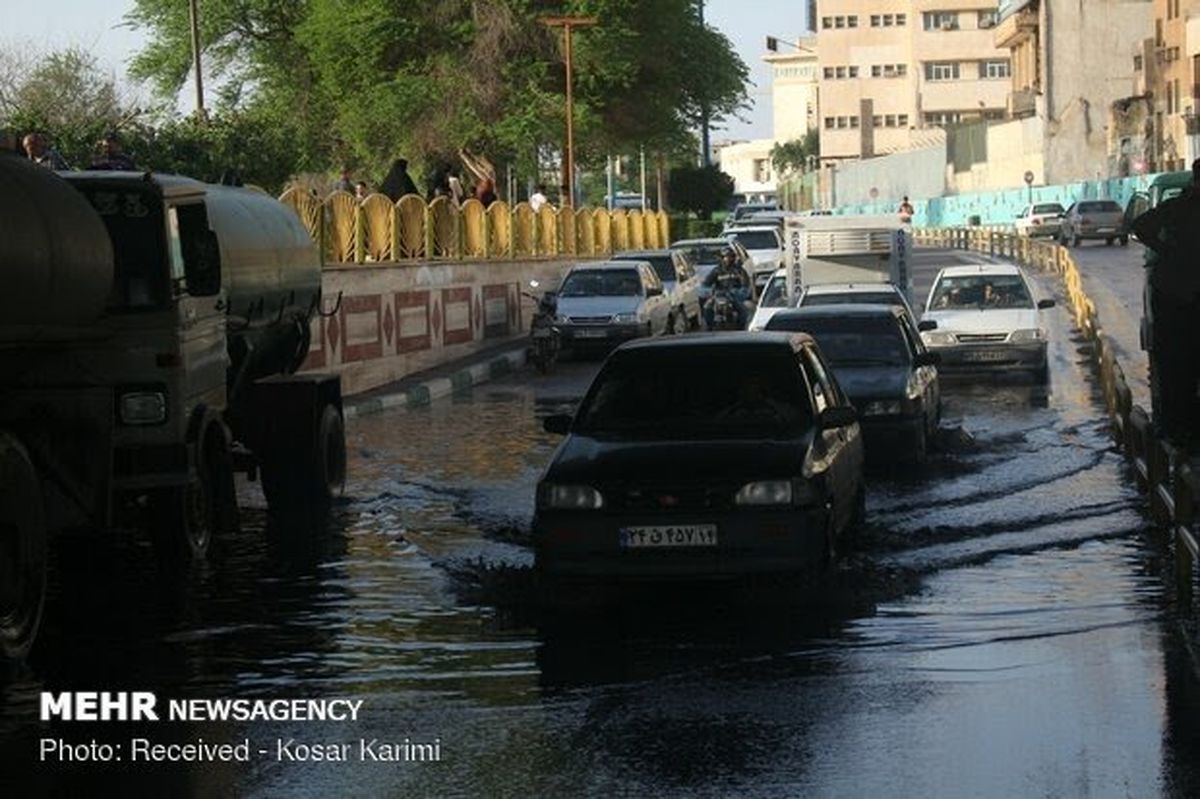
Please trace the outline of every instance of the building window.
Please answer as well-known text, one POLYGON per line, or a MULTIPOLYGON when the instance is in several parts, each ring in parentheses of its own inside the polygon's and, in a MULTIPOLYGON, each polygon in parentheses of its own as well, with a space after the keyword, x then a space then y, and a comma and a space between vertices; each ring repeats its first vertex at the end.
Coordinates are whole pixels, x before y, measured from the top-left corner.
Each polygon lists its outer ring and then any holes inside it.
POLYGON ((997 61, 986 61, 982 63, 981 77, 988 79, 1007 79, 1011 77, 1011 69, 1010 62, 1006 60, 1001 60, 997 61))
POLYGON ((906 14, 901 13, 895 15, 895 25, 898 27, 902 27, 906 26, 907 22, 907 18, 906 14))
POLYGON ((753 166, 755 181, 759 183, 771 182, 770 160, 766 159, 754 159, 753 166))
POLYGON ((977 24, 980 29, 986 29, 995 27, 998 23, 999 19, 999 13, 997 9, 980 11, 977 14, 977 24))
POLYGON ((823 67, 823 75, 824 79, 829 80, 834 79, 834 71, 833 67, 823 67))
POLYGON ((897 122, 898 126, 904 128, 908 127, 908 119, 909 119, 907 114, 900 114, 897 118, 897 122))
POLYGON ((835 126, 835 122, 833 117, 824 117, 824 125, 825 129, 833 129, 835 126))
POLYGON ((842 66, 835 67, 835 77, 838 79, 844 79, 846 76, 846 67, 842 66))
POLYGON ((833 27, 833 18, 829 16, 822 17, 822 29, 829 29, 833 27))
POLYGON ((983 120, 993 121, 1004 120, 1006 112, 1002 109, 988 109, 983 112, 983 120))
POLYGON ((960 76, 960 66, 958 62, 927 62, 925 65, 925 79, 928 81, 941 81, 958 80, 960 76))
POLYGON ((1135 72, 1140 72, 1143 68, 1143 59, 1141 55, 1135 55, 1133 59, 1133 67, 1135 72))
POLYGON ((872 119, 872 123, 874 127, 882 127, 882 123, 883 117, 880 115, 874 115, 872 119))
POLYGON ((925 31, 959 30, 958 12, 948 11, 935 11, 923 13, 924 29, 925 31))
POLYGON ((872 65, 871 70, 871 76, 877 78, 881 77, 886 78, 903 77, 906 73, 906 64, 885 64, 883 65, 872 65))
POLYGON ((847 17, 847 27, 852 28, 857 28, 857 24, 858 18, 855 14, 847 17))
POLYGON ((897 76, 902 77, 907 76, 907 64, 900 63, 896 65, 896 72, 897 76))
POLYGON ((849 119, 849 124, 850 128, 855 129, 859 127, 859 116, 850 116, 849 119))
POLYGON ((850 66, 848 69, 848 74, 849 78, 853 79, 858 78, 859 72, 859 68, 856 66, 850 66))
POLYGON ((927 112, 925 115, 925 124, 931 126, 944 126, 958 123, 962 121, 962 116, 960 112, 927 112))
POLYGON ((883 27, 904 26, 905 14, 883 14, 881 15, 871 15, 870 20, 871 27, 883 27))

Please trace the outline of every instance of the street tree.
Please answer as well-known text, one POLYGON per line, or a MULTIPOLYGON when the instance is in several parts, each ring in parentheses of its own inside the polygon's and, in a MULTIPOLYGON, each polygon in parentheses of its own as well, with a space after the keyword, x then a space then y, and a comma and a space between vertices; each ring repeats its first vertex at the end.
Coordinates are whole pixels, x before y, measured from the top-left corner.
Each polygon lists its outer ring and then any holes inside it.
POLYGON ((721 171, 716 165, 698 166, 677 166, 671 170, 668 188, 668 198, 672 209, 694 213, 701 219, 709 219, 713 212, 727 207, 734 193, 735 183, 732 177, 721 171))

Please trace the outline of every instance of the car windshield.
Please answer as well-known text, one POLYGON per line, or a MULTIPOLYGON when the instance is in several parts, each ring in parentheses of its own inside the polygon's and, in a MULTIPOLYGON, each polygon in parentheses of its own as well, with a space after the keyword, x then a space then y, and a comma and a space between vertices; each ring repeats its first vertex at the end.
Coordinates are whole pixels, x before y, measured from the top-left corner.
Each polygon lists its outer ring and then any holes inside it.
POLYGON ((720 244, 713 244, 711 245, 691 245, 676 247, 676 251, 681 252, 695 264, 700 265, 716 264, 720 260, 720 256, 722 251, 726 245, 720 244))
POLYGON ((779 249, 779 242, 775 233, 771 231, 741 231, 733 234, 736 239, 740 243, 748 250, 756 250, 779 249))
POLYGON ((811 405, 795 362, 786 351, 772 353, 750 352, 740 347, 727 350, 632 352, 610 359, 597 378, 579 410, 576 432, 595 437, 614 437, 641 440, 700 440, 718 438, 793 438, 804 434, 812 425, 811 405))
POLYGON ((787 307, 787 285, 786 278, 782 276, 774 276, 769 282, 763 291, 760 303, 760 307, 771 308, 780 308, 787 307))
POLYGON ((1054 203, 1048 204, 1038 204, 1033 207, 1033 214, 1057 214, 1065 212, 1063 208, 1060 204, 1054 203))
POLYGON ((650 263, 660 280, 664 282, 672 282, 676 280, 676 274, 674 264, 669 256, 648 256, 635 259, 650 263))
POLYGON ((640 296, 643 292, 638 272, 631 270, 584 270, 572 272, 563 283, 559 297, 614 296, 640 296))
POLYGON ((1097 201, 1093 202, 1083 202, 1079 203, 1078 208, 1079 213, 1121 212, 1121 208, 1113 201, 1097 201))
POLYGON ((909 364, 911 359, 907 344, 895 318, 891 316, 854 317, 836 316, 795 316, 777 315, 765 326, 768 331, 781 330, 807 332, 815 338, 822 353, 833 366, 896 366, 909 364))
POLYGON ((850 304, 877 304, 900 305, 902 301, 899 295, 892 291, 879 291, 877 292, 834 293, 808 293, 802 298, 800 305, 805 307, 823 305, 850 304))
POLYGON ((930 310, 948 310, 973 308, 994 309, 1031 308, 1035 306, 1020 275, 967 275, 944 277, 937 285, 929 306, 930 310))

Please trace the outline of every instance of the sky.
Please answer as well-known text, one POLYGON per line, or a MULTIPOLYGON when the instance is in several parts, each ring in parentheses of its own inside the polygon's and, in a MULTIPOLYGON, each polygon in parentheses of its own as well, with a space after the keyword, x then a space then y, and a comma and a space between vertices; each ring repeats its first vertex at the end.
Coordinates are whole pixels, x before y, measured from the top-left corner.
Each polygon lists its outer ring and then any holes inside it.
MULTIPOLYGON (((125 66, 144 41, 143 34, 123 26, 123 16, 133 6, 132 0, 46 0, 42 4, 20 3, 16 0, 0 0, 0 46, 31 46, 36 51, 52 50, 71 45, 78 45, 96 54, 101 64, 115 73, 119 80, 137 96, 150 93, 130 86, 125 78, 125 66)), ((713 128, 713 140, 759 138, 770 138, 771 132, 770 73, 762 59, 767 35, 794 40, 803 27, 805 0, 706 0, 706 20, 728 36, 751 71, 752 84, 748 88, 754 108, 744 114, 746 121, 732 120, 722 128, 713 128)), ((181 109, 187 111, 190 98, 181 101, 181 109)))

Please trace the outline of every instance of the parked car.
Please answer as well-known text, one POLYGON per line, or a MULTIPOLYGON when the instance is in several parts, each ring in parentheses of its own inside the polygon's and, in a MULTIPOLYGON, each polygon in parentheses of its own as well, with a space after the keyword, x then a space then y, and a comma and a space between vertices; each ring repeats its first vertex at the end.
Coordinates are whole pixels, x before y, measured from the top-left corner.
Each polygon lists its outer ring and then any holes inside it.
POLYGON ((710 294, 710 290, 703 285, 704 280, 719 262, 721 253, 725 247, 732 247, 739 262, 748 272, 752 272, 750 255, 738 241, 719 237, 712 238, 680 240, 672 244, 670 249, 685 255, 693 266, 700 284, 698 291, 698 298, 702 309, 710 294))
POLYGON ((563 347, 575 350, 591 347, 608 347, 625 340, 667 332, 672 309, 661 280, 649 263, 642 261, 611 261, 575 265, 566 275, 559 290, 556 322, 563 347))
POLYGON ((1017 267, 1007 263, 946 267, 938 273, 931 288, 920 322, 922 339, 930 351, 940 355, 942 370, 1031 370, 1040 381, 1048 378, 1047 334, 1039 319, 1039 311, 1054 306, 1053 299, 1036 299, 1026 275, 1017 267))
POLYGON ((611 261, 643 261, 649 263, 662 282, 671 308, 671 316, 668 323, 668 330, 673 333, 683 333, 690 329, 700 329, 701 309, 699 300, 700 280, 688 259, 680 252, 667 249, 623 252, 612 256, 611 261))
POLYGON ((1059 242, 1064 245, 1079 246, 1084 239, 1103 239, 1107 245, 1111 246, 1115 240, 1120 240, 1121 245, 1128 245, 1129 231, 1125 224, 1123 209, 1113 200, 1090 200, 1073 203, 1063 215, 1058 236, 1059 242))
POLYGON ((1039 203, 1025 206, 1017 216, 1014 225, 1017 235, 1030 237, 1045 236, 1055 236, 1061 231, 1061 220, 1066 211, 1060 203, 1039 203))
POLYGON ((774 314, 765 330, 803 332, 812 336, 833 370, 836 379, 859 413, 868 454, 875 458, 884 455, 919 463, 925 461, 929 440, 935 435, 940 419, 941 394, 937 367, 939 356, 926 350, 910 312, 900 304, 839 304, 802 307, 774 314))
POLYGON ((769 225, 739 226, 729 228, 723 235, 728 239, 739 242, 750 255, 751 263, 743 264, 754 280, 756 293, 760 293, 774 272, 781 267, 783 258, 782 237, 778 226, 769 225))
POLYGON ((626 578, 721 578, 768 572, 792 572, 829 562, 845 533, 861 520, 864 511, 863 452, 858 418, 812 339, 802 334, 707 334, 627 343, 612 354, 597 375, 574 416, 550 416, 544 421, 546 431, 567 435, 538 482, 533 532, 536 567, 547 575, 626 578))

